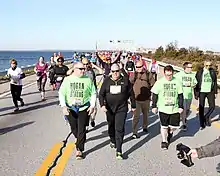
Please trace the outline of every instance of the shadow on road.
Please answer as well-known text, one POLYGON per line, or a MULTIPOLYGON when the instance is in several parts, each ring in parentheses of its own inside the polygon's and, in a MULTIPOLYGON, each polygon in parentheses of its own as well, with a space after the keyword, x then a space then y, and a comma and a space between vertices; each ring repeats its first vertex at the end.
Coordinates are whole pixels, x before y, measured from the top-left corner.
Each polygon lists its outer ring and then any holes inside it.
MULTIPOLYGON (((40 92, 38 91, 34 91, 36 92, 23 93, 22 92, 21 97, 26 97, 24 96, 35 94, 39 94, 40 96, 40 92)), ((0 98, 0 100, 11 98, 12 98, 11 93, 10 95, 3 97, 0 98)), ((52 92, 54 91, 49 90, 45 90, 45 92, 52 92)))
MULTIPOLYGON (((142 146, 147 142, 155 137, 159 134, 160 134, 160 122, 157 122, 148 127, 149 133, 145 138, 140 141, 137 139, 138 142, 127 151, 124 154, 125 159, 127 159, 129 154, 133 152, 142 146)), ((110 144, 110 139, 107 140, 101 143, 86 151, 85 150, 85 154, 86 156, 110 144)), ((108 137, 108 133, 107 131, 103 131, 102 134, 92 137, 87 140, 87 142, 93 140, 95 140, 108 137)), ((129 125, 132 121, 133 120, 128 118, 129 120, 130 121, 126 122, 126 132, 130 128, 129 125)), ((125 138, 123 142, 123 144, 127 143, 128 142, 132 139, 130 135, 129 137, 125 138)), ((147 134, 143 132, 142 132, 138 135, 142 136, 147 134)), ((149 120, 153 123, 155 120, 153 119, 157 117, 157 116, 149 120)), ((129 132, 125 133, 128 134, 129 134, 129 132)), ((150 122, 149 124, 151 124, 150 122)), ((104 125, 104 122, 103 123, 104 125)), ((131 132, 131 129, 130 130, 131 132)))
MULTIPOLYGON (((214 111, 211 115, 212 119, 211 120, 212 122, 220 120, 220 107, 218 106, 216 106, 214 111)), ((206 107, 205 112, 207 112, 208 107, 207 109, 206 107)))
MULTIPOLYGON (((160 134, 160 123, 159 121, 153 124, 154 125, 149 126, 148 131, 149 129, 149 133, 146 137, 139 141, 139 139, 134 139, 138 141, 135 145, 134 145, 124 153, 124 159, 127 159, 129 155, 130 154, 135 151, 141 147, 149 141, 155 137, 160 134)), ((141 131, 140 136, 145 134, 146 133, 142 132, 141 131)), ((127 140, 125 138, 124 144, 127 140)))
POLYGON ((34 121, 29 121, 31 122, 27 122, 16 125, 13 126, 0 129, 0 135, 3 135, 9 132, 16 130, 20 128, 22 128, 26 126, 34 123, 34 121))
MULTIPOLYGON (((13 106, 8 107, 0 108, 0 112, 10 110, 16 108, 13 106)), ((25 106, 23 107, 34 105, 40 103, 42 103, 42 101, 40 100, 35 102, 29 103, 25 103, 25 106)))
POLYGON ((174 136, 171 140, 171 142, 173 142, 177 140, 182 137, 194 137, 194 135, 198 132, 200 127, 199 118, 198 113, 196 116, 188 120, 187 121, 187 131, 181 131, 181 130, 177 133, 179 134, 174 135, 174 136))
MULTIPOLYGON (((25 107, 23 108, 25 109, 21 109, 17 112, 13 112, 9 113, 1 114, 0 117, 3 116, 17 114, 19 114, 30 111, 35 110, 46 107, 54 105, 57 105, 59 101, 55 101, 53 102, 40 104, 35 106, 25 107)), ((35 104, 37 103, 33 103, 31 104, 35 104)))

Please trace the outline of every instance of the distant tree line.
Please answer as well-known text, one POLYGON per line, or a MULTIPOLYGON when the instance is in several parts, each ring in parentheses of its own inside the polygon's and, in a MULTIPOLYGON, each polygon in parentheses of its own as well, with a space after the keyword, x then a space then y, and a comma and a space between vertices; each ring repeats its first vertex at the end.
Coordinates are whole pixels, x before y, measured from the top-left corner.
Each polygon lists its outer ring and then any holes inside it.
POLYGON ((193 64, 193 68, 195 71, 202 67, 203 61, 206 59, 211 59, 209 60, 213 61, 213 66, 216 71, 218 71, 218 67, 220 62, 220 56, 215 54, 213 51, 207 51, 205 52, 201 50, 197 47, 182 48, 178 48, 177 43, 178 42, 170 42, 165 48, 161 46, 156 49, 155 53, 149 52, 144 54, 142 53, 143 56, 148 57, 152 57, 159 61, 165 61, 175 65, 182 65, 183 62, 188 61, 192 62, 193 64))

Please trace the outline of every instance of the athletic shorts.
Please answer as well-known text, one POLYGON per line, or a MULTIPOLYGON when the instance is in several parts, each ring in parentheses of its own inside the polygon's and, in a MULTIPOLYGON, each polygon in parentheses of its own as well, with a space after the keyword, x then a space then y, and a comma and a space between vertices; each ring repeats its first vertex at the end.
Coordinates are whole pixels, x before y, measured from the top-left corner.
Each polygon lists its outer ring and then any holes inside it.
POLYGON ((161 125, 161 127, 166 128, 170 127, 173 128, 179 128, 180 124, 180 113, 171 114, 167 114, 162 112, 159 112, 160 121, 161 125))

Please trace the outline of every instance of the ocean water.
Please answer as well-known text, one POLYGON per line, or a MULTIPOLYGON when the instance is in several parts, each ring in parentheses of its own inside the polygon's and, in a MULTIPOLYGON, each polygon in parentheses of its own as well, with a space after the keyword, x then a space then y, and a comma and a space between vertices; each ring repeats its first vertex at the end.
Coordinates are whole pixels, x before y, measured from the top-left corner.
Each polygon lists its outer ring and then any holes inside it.
MULTIPOLYGON (((2 72, 9 68, 10 67, 10 63, 9 62, 11 58, 15 58, 17 60, 18 64, 19 67, 24 66, 36 64, 40 56, 44 56, 45 60, 48 61, 49 61, 51 56, 52 56, 54 52, 58 53, 58 51, 0 51, 0 72, 2 72)), ((75 51, 65 51, 60 51, 63 55, 65 59, 69 58, 73 58, 72 57, 75 51)), ((76 51, 77 52, 87 52, 85 51, 76 51)))

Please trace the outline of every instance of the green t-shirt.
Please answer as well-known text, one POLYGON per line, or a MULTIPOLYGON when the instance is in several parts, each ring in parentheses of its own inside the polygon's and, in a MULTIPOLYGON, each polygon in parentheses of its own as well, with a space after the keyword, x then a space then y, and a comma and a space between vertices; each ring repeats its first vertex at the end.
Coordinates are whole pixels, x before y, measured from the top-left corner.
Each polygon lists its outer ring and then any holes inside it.
POLYGON ((158 95, 158 99, 157 103, 158 111, 161 112, 165 113, 170 114, 178 113, 178 94, 182 94, 183 92, 182 86, 180 81, 174 77, 169 81, 164 77, 163 77, 156 82, 151 91, 153 93, 158 95))
POLYGON ((201 88, 201 92, 211 92, 212 80, 209 70, 204 68, 203 70, 202 81, 201 88))
MULTIPOLYGON (((93 82, 92 81, 88 76, 76 77, 72 75, 65 78, 60 88, 59 92, 60 96, 59 97, 61 103, 61 107, 64 103, 68 106, 74 106, 78 105, 81 106, 87 104, 89 101, 90 103, 91 96, 96 93, 95 87, 93 82), (61 98, 64 97, 64 100, 61 98)), ((80 108, 79 111, 82 111, 88 107, 88 105, 87 105, 80 108)))
POLYGON ((197 79, 196 81, 195 74, 193 73, 187 73, 183 71, 179 72, 174 75, 182 84, 183 89, 183 93, 184 99, 185 99, 189 100, 193 98, 193 88, 197 83, 197 79))

